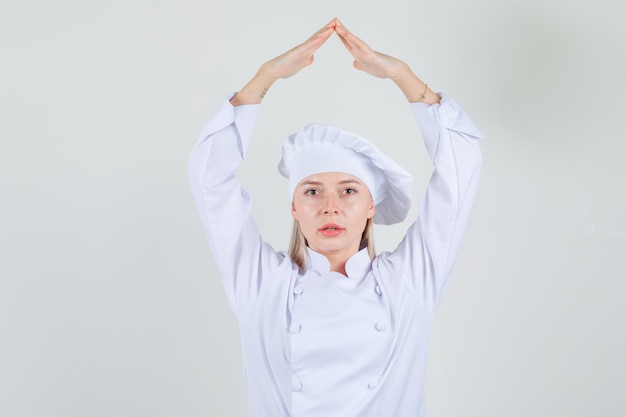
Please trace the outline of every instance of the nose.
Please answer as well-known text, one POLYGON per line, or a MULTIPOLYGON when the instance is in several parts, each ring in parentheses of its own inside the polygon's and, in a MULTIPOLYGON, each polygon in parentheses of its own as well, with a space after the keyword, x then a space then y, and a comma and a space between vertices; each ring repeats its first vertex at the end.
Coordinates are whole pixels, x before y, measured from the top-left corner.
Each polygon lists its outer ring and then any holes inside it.
POLYGON ((329 194, 325 200, 324 209, 324 214, 327 215, 334 215, 339 213, 338 200, 338 198, 333 194, 329 194))

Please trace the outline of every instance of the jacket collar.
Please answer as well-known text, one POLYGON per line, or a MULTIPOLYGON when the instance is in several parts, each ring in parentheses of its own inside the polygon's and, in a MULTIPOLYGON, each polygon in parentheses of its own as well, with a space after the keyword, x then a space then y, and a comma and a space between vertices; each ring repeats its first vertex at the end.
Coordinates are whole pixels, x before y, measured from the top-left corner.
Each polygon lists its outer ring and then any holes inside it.
MULTIPOLYGON (((346 272, 349 279, 362 279, 371 269, 371 260, 368 253, 367 248, 363 248, 347 260, 346 265, 346 272)), ((330 264, 325 256, 307 247, 307 249, 309 260, 309 269, 314 271, 321 275, 330 273, 330 264)))

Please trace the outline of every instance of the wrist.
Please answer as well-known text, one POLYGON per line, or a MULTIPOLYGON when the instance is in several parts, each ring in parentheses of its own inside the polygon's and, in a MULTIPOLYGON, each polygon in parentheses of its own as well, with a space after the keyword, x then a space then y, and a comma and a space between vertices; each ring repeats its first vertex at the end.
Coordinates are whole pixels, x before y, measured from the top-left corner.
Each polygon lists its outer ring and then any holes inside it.
POLYGON ((419 103, 434 104, 440 102, 440 97, 430 89, 426 83, 425 83, 411 71, 407 65, 407 70, 400 73, 399 76, 394 79, 394 81, 402 91, 409 102, 414 103, 419 103))
POLYGON ((393 82, 400 86, 400 84, 405 84, 410 78, 415 76, 409 66, 404 62, 400 61, 399 67, 397 72, 389 77, 393 82))
POLYGON ((259 104, 276 80, 276 79, 269 74, 262 66, 252 79, 230 100, 231 104, 234 106, 249 104, 259 104))
POLYGON ((257 79, 260 83, 264 83, 270 86, 280 78, 272 73, 271 68, 271 60, 261 65, 254 77, 254 79, 257 79))

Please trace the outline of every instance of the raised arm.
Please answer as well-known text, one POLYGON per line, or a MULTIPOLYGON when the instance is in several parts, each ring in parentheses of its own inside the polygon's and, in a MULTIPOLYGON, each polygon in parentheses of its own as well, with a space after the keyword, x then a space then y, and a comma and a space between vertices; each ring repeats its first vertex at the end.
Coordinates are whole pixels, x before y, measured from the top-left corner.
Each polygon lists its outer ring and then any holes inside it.
POLYGON ((434 93, 427 85, 414 74, 406 63, 398 59, 375 51, 345 28, 341 22, 337 22, 336 32, 354 59, 354 67, 379 78, 389 78, 399 87, 411 104, 411 108, 422 132, 426 148, 434 166, 434 170, 420 205, 419 217, 406 233, 405 237, 395 251, 381 255, 378 259, 380 267, 394 275, 407 279, 425 305, 432 310, 436 308, 447 285, 469 216, 479 181, 482 159, 478 141, 482 134, 460 107, 449 96, 434 93))
POLYGON ((206 235, 221 273, 229 302, 238 317, 242 317, 272 278, 280 277, 275 268, 288 268, 292 264, 289 259, 277 253, 262 240, 251 216, 252 198, 236 179, 236 172, 248 149, 259 106, 264 94, 277 79, 290 77, 313 62, 313 54, 334 31, 334 21, 317 32, 305 42, 262 65, 254 77, 237 93, 230 100, 225 102, 203 128, 189 159, 188 170, 192 189, 206 235))

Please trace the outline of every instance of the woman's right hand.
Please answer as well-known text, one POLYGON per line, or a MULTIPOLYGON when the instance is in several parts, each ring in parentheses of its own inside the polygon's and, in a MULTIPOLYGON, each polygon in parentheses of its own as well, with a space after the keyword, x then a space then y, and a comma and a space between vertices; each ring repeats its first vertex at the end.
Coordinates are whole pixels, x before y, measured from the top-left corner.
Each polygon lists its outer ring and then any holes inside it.
POLYGON ((304 68, 310 65, 314 60, 314 54, 326 41, 333 34, 336 24, 336 19, 334 19, 318 31, 305 41, 281 55, 263 64, 260 71, 264 71, 275 80, 277 79, 290 77, 294 75, 304 68))
POLYGON ((263 64, 257 73, 230 101, 234 106, 246 104, 256 104, 260 103, 266 93, 274 82, 279 79, 291 77, 304 68, 312 64, 314 60, 314 54, 326 41, 333 33, 337 24, 336 19, 334 19, 314 34, 304 42, 263 64))

